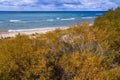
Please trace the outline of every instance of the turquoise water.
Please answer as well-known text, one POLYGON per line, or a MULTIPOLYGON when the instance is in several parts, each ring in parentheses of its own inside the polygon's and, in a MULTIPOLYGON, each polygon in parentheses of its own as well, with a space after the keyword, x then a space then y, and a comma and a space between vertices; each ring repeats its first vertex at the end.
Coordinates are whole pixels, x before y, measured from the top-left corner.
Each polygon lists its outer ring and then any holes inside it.
POLYGON ((71 25, 74 25, 76 23, 82 23, 86 20, 89 20, 92 24, 94 20, 97 16, 100 16, 104 14, 106 12, 102 11, 86 11, 88 12, 83 11, 73 12, 74 11, 70 12, 72 11, 66 12, 36 12, 38 11, 34 12, 31 11, 27 12, 28 11, 20 12, 21 11, 17 12, 13 11, 14 12, 5 11, 7 12, 0 12, 0 30, 22 30, 26 29, 24 30, 31 29, 41 29, 50 28, 59 27, 63 27, 71 25))

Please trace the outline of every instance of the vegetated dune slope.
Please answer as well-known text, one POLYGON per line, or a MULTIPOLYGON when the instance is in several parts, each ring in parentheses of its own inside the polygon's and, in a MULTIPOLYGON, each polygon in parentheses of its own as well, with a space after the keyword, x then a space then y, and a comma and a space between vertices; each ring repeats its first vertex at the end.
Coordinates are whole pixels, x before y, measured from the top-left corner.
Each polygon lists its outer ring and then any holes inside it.
POLYGON ((37 34, 32 37, 25 35, 18 35, 14 38, 8 38, 0 39, 0 80, 120 80, 120 8, 115 9, 117 10, 110 10, 102 16, 96 18, 93 26, 89 26, 89 25, 88 21, 82 24, 78 24, 69 28, 64 30, 58 29, 54 31, 47 32, 46 34, 37 34))

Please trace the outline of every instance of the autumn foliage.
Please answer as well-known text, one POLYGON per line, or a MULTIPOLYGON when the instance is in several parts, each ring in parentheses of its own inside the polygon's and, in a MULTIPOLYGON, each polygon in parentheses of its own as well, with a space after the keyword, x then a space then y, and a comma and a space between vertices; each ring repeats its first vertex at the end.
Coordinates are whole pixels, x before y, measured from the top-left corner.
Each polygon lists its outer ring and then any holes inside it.
POLYGON ((0 39, 0 80, 120 80, 120 27, 120 8, 115 9, 117 10, 110 10, 102 16, 96 18, 93 26, 89 26, 89 22, 85 22, 82 24, 77 24, 65 30, 57 29, 54 31, 48 32, 45 34, 38 34, 29 36, 25 35, 21 35, 19 34, 14 38, 8 38, 0 39))

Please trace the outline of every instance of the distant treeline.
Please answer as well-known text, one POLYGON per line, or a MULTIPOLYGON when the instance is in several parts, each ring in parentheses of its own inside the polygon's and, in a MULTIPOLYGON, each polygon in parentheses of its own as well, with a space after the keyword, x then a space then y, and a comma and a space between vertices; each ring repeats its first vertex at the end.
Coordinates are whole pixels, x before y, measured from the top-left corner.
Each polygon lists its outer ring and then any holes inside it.
POLYGON ((30 36, 24 35, 18 35, 14 38, 6 38, 0 39, 0 80, 120 80, 120 8, 118 8, 114 10, 110 10, 107 12, 102 16, 96 18, 93 25, 89 27, 89 22, 85 22, 82 24, 77 24, 65 30, 57 29, 54 31, 48 32, 45 34, 35 34, 30 36))

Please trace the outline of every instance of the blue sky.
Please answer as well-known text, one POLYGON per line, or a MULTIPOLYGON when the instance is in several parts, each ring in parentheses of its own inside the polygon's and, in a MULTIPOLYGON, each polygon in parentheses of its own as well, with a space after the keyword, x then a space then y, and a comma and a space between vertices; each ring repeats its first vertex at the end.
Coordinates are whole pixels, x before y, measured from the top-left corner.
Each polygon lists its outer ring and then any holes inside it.
POLYGON ((107 10, 111 8, 113 8, 113 9, 119 6, 120 6, 120 0, 0 0, 0 10, 3 11, 103 11, 107 10))

